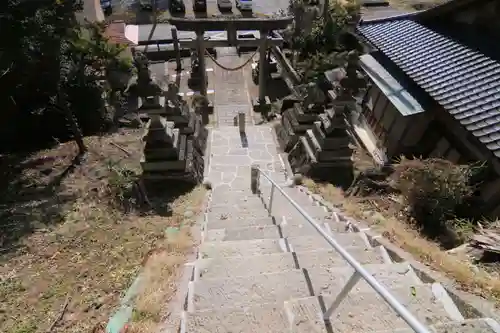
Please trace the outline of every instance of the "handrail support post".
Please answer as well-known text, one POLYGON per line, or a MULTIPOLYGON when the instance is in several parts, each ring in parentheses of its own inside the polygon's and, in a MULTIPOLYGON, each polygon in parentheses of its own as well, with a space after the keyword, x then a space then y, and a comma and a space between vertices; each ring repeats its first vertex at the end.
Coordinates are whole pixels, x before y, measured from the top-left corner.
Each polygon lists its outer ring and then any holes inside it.
POLYGON ((251 167, 251 190, 253 194, 258 194, 260 190, 259 187, 260 176, 260 172, 259 165, 257 164, 252 164, 251 167))
POLYGON ((329 319, 335 310, 339 307, 342 302, 347 296, 352 289, 357 283, 360 280, 361 276, 357 271, 354 271, 354 272, 351 276, 346 284, 339 293, 336 298, 330 306, 325 312, 323 316, 324 321, 329 321, 329 319))
POLYGON ((272 216, 272 210, 273 202, 275 187, 274 183, 271 182, 271 188, 269 202, 268 208, 269 216, 272 216))

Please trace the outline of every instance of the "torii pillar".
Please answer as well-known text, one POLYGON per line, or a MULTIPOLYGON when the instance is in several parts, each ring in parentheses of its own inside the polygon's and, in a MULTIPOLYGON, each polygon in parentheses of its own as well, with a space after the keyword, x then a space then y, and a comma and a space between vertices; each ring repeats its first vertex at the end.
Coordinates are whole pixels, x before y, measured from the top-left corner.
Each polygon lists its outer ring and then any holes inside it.
POLYGON ((198 30, 196 31, 197 39, 197 48, 199 60, 199 69, 201 77, 200 78, 200 94, 203 96, 207 97, 207 87, 206 66, 205 55, 204 30, 198 30))
POLYGON ((259 56, 259 96, 257 100, 253 102, 254 112, 260 112, 267 113, 270 109, 270 105, 271 105, 269 97, 266 95, 267 89, 268 68, 267 57, 268 43, 267 43, 269 31, 265 30, 260 30, 259 56))

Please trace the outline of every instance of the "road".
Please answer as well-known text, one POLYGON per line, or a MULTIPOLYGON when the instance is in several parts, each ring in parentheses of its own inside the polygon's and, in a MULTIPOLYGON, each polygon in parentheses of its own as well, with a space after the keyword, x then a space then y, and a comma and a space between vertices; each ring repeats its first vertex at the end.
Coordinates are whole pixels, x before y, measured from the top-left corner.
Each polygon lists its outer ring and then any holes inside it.
MULTIPOLYGON (((133 21, 137 24, 150 24, 152 19, 152 15, 150 11, 141 10, 139 5, 138 0, 112 0, 113 12, 112 19, 126 19, 128 22, 133 21)), ((254 13, 258 16, 269 15, 276 13, 280 10, 286 10, 290 0, 253 0, 254 13)), ((162 12, 159 18, 164 18, 168 17, 168 6, 169 0, 157 0, 157 7, 159 12, 162 12)), ((207 0, 207 11, 208 15, 221 15, 217 5, 217 0, 207 0)), ((193 9, 193 0, 183 0, 186 7, 186 16, 190 17, 194 16, 193 9)), ((236 9, 235 0, 231 0, 233 4, 232 12, 226 13, 222 13, 228 15, 241 15, 240 11, 236 9)))

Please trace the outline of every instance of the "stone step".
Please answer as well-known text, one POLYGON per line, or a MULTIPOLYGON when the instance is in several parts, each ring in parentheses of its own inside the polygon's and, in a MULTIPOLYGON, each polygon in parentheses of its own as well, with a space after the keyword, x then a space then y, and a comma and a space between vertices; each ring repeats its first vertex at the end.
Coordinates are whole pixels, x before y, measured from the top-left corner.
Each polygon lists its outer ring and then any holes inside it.
MULTIPOLYGON (((330 231, 339 233, 346 232, 350 232, 347 222, 339 221, 335 220, 333 217, 327 218, 315 220, 315 222, 322 226, 325 226, 326 230, 330 230, 330 231)), ((290 218, 282 217, 282 220, 276 220, 276 223, 281 226, 296 226, 306 228, 312 228, 316 230, 304 217, 298 218, 290 218)))
POLYGON ((214 211, 207 211, 207 222, 209 223, 217 221, 235 221, 250 219, 258 219, 262 218, 269 217, 269 214, 266 209, 262 206, 262 208, 258 210, 250 211, 243 211, 239 212, 229 207, 225 209, 218 209, 214 211))
POLYGON ((206 241, 229 241, 240 240, 263 239, 273 239, 282 238, 281 230, 278 226, 274 225, 268 226, 258 226, 242 227, 219 229, 213 229, 207 230, 206 237, 203 239, 206 241))
MULTIPOLYGON (((431 327, 431 332, 434 333, 500 333, 500 325, 494 320, 490 318, 486 318, 482 319, 472 319, 460 321, 455 321, 436 325, 431 327)), ((397 333, 415 333, 411 328, 407 328, 409 329, 398 330, 397 333)), ((393 333, 391 332, 382 332, 380 333, 393 333)))
MULTIPOLYGON (((297 224, 295 225, 283 224, 279 226, 275 225, 240 227, 237 223, 233 226, 219 229, 209 229, 205 234, 204 240, 209 241, 245 240, 258 239, 292 237, 297 237, 309 235, 314 236, 319 235, 318 231, 306 221, 306 224, 297 224)), ((319 223, 325 231, 330 231, 330 226, 323 223, 319 223)))
POLYGON ((188 312, 236 307, 242 307, 265 303, 270 303, 281 304, 285 301, 294 298, 300 298, 312 296, 305 276, 302 270, 296 269, 277 273, 256 275, 255 276, 223 279, 206 279, 190 282, 190 289, 188 301, 188 312))
MULTIPOLYGON (((286 186, 282 187, 282 188, 286 194, 288 194, 294 201, 300 205, 316 205, 312 198, 305 194, 299 191, 295 188, 291 188, 286 186)), ((277 200, 281 202, 289 202, 278 190, 275 190, 273 200, 277 200)), ((269 201, 270 191, 265 191, 263 197, 264 200, 267 204, 269 201)))
MULTIPOLYGON (((361 293, 350 293, 331 317, 327 328, 321 314, 334 302, 334 297, 330 296, 324 297, 310 297, 303 299, 296 299, 285 302, 285 309, 289 316, 292 332, 296 333, 309 332, 321 333, 336 332, 354 332, 358 333, 367 332, 395 332, 406 331, 408 326, 389 306, 377 293, 372 291, 361 293)), ((454 313, 449 313, 446 308, 447 299, 443 301, 435 290, 443 287, 426 284, 389 290, 393 295, 418 319, 425 325, 430 325, 449 322, 457 319, 454 313)), ((454 311, 458 311, 455 306, 454 311)))
MULTIPOLYGON (((351 266, 333 249, 331 250, 318 250, 312 251, 296 252, 296 262, 300 268, 305 268, 309 270, 320 269, 326 269, 330 268, 333 270, 349 267, 351 266)), ((355 248, 349 249, 349 253, 359 262, 363 265, 376 264, 392 264, 390 257, 386 255, 385 248, 379 246, 371 249, 359 248, 355 248)))
MULTIPOLYGON (((287 299, 292 294, 305 294, 306 290, 282 288, 290 283, 301 282, 300 275, 291 276, 290 272, 286 277, 281 274, 269 274, 256 277, 250 285, 248 280, 240 284, 240 289, 233 289, 214 280, 209 283, 192 283, 193 298, 189 300, 191 310, 184 317, 185 333, 204 332, 237 333, 276 332, 310 333, 351 332, 358 333, 367 332, 390 333, 388 332, 408 333, 412 332, 405 323, 376 292, 350 293, 333 314, 326 325, 321 316, 334 300, 332 296, 311 296, 287 299), (250 304, 243 293, 249 293, 256 304, 250 304), (262 288, 270 284, 275 282, 276 288, 262 288), (268 290, 272 295, 264 293, 268 290), (207 300, 207 296, 215 296, 207 300), (279 296, 272 300, 271 296, 279 296), (257 303, 262 300, 268 301, 257 303)), ((456 316, 456 306, 451 313, 447 310, 448 295, 443 301, 441 293, 442 286, 436 283, 406 288, 391 289, 391 293, 418 319, 435 333, 498 333, 498 324, 490 319, 464 321, 462 315, 456 316)))
POLYGON ((494 320, 490 318, 483 319, 472 319, 468 320, 451 322, 443 324, 437 325, 434 327, 435 333, 500 333, 500 324, 494 320))
POLYGON ((243 219, 234 219, 230 220, 228 219, 208 219, 206 226, 207 230, 215 229, 234 228, 238 228, 254 226, 274 226, 275 224, 273 218, 269 217, 264 217, 256 218, 248 217, 243 219))
POLYGON ((240 257, 223 257, 203 259, 196 260, 195 265, 195 279, 204 279, 227 278, 239 276, 249 276, 274 273, 296 269, 298 268, 293 253, 288 252, 284 253, 278 253, 240 257))
MULTIPOLYGON (((405 263, 393 263, 389 264, 372 264, 364 265, 364 268, 376 278, 378 282, 390 289, 401 287, 410 287, 423 284, 409 264, 405 263)), ((351 267, 340 268, 338 267, 326 267, 316 268, 306 269, 310 279, 316 295, 336 295, 341 288, 347 283, 354 271, 351 267)), ((353 289, 353 291, 362 292, 367 292, 373 290, 362 278, 353 289)))
POLYGON ((212 209, 218 209, 232 207, 242 207, 240 208, 246 207, 256 209, 261 209, 265 207, 261 199, 255 196, 256 197, 248 197, 232 199, 231 197, 227 198, 224 198, 224 200, 217 201, 211 200, 208 206, 212 209))
POLYGON ((234 241, 216 242, 205 242, 201 244, 199 252, 199 258, 205 258, 230 257, 240 256, 238 257, 286 252, 287 252, 287 245, 284 239, 255 239, 253 240, 234 241))
MULTIPOLYGON (((288 237, 287 240, 291 251, 299 252, 324 249, 330 250, 333 247, 319 234, 315 236, 288 237)), ((335 240, 343 247, 347 249, 354 248, 372 248, 365 234, 363 233, 332 233, 335 240)))
MULTIPOLYGON (((294 207, 290 203, 278 202, 273 202, 272 211, 272 215, 277 218, 283 216, 290 219, 295 219, 299 220, 301 219, 305 219, 301 213, 294 207)), ((325 219, 330 219, 333 213, 324 208, 326 207, 316 205, 311 203, 307 205, 299 205, 310 217, 319 222, 325 219)))
MULTIPOLYGON (((250 186, 250 179, 248 179, 248 187, 246 188, 240 188, 236 189, 226 184, 222 184, 212 189, 212 195, 215 196, 221 196, 225 195, 232 194, 239 196, 250 195, 250 196, 254 196, 256 195, 252 193, 250 186)), ((271 185, 269 182, 264 182, 264 180, 261 180, 260 186, 259 188, 263 191, 270 191, 271 185)), ((282 183, 277 183, 280 184, 282 183)))
POLYGON ((180 333, 244 333, 271 332, 275 333, 282 332, 287 332, 289 319, 286 315, 282 304, 262 304, 253 306, 250 308, 236 308, 210 310, 192 313, 186 313, 184 317, 184 324, 185 330, 180 333))
POLYGON ((269 215, 269 214, 261 200, 261 203, 256 203, 250 204, 246 203, 232 204, 231 206, 227 205, 220 205, 216 206, 210 205, 207 211, 211 212, 215 215, 220 215, 225 214, 229 216, 246 216, 255 213, 259 215, 266 214, 264 215, 269 215))
MULTIPOLYGON (((200 259, 195 262, 195 278, 225 278, 237 276, 244 276, 257 275, 301 268, 347 267, 348 263, 333 250, 317 250, 313 251, 294 253, 278 253, 263 255, 259 255, 248 257, 225 257, 205 259, 200 259)), ((383 255, 385 250, 382 246, 372 249, 351 249, 350 254, 362 264, 377 263, 387 263, 388 257, 383 255)))

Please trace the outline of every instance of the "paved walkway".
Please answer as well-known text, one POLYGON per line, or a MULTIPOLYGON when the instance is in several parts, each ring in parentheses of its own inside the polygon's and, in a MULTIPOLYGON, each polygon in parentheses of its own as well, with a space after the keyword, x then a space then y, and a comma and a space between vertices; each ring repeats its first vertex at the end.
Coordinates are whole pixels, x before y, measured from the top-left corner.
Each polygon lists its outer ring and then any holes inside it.
POLYGON ((238 127, 232 126, 225 126, 216 128, 211 130, 210 139, 210 160, 209 165, 208 178, 211 182, 213 187, 224 186, 228 186, 232 189, 249 189, 250 185, 250 166, 255 163, 259 164, 262 169, 268 171, 274 179, 285 181, 285 174, 283 162, 278 153, 271 127, 264 124, 264 126, 251 126, 247 127, 245 135, 240 135, 238 127))
MULTIPOLYGON (((251 97, 249 93, 246 74, 243 68, 232 71, 225 70, 214 64, 214 76, 216 95, 215 93, 216 120, 219 126, 230 126, 234 125, 233 120, 236 115, 240 112, 244 112, 246 116, 245 119, 247 125, 253 124, 252 117, 251 97)), ((217 62, 228 68, 237 68, 247 61, 251 55, 246 55, 238 56, 235 48, 226 47, 228 48, 216 48, 217 56, 217 62)))

